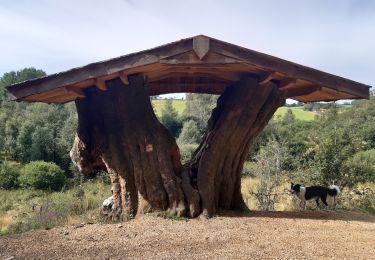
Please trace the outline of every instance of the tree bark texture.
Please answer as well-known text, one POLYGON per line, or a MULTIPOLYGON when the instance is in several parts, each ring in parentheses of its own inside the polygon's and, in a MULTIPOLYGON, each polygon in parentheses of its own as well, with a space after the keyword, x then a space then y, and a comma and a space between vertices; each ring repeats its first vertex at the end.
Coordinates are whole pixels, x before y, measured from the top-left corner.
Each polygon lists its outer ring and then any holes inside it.
POLYGON ((149 98, 147 86, 142 74, 129 76, 129 85, 124 85, 118 78, 107 82, 108 90, 104 91, 92 87, 85 92, 86 98, 76 100, 79 124, 71 155, 73 161, 82 173, 89 173, 98 169, 107 171, 111 180, 114 203, 110 217, 114 220, 131 217, 142 211, 137 205, 147 203, 153 210, 168 210, 173 214, 195 217, 202 213, 206 217, 212 216, 218 208, 226 209, 241 208, 245 206, 241 193, 241 172, 245 158, 256 137, 268 122, 277 108, 286 102, 284 94, 272 83, 260 86, 257 79, 250 77, 244 77, 237 83, 231 86, 221 95, 209 121, 206 135, 194 154, 189 167, 181 166, 179 149, 173 137, 163 125, 156 118, 149 98))
POLYGON ((96 169, 105 169, 109 174, 111 180, 114 202, 112 220, 122 217, 133 217, 137 213, 139 196, 150 204, 152 208, 159 210, 170 210, 180 215, 185 215, 185 199, 181 186, 181 168, 179 149, 174 139, 168 131, 157 119, 152 108, 143 75, 129 76, 129 85, 125 85, 118 79, 107 82, 108 90, 103 92, 93 87, 86 92, 86 98, 77 100, 76 104, 79 122, 77 133, 71 154, 72 159, 82 173, 89 173, 96 169))
POLYGON ((251 146, 258 135, 266 125, 278 107, 282 106, 285 102, 285 94, 278 90, 277 85, 271 82, 264 85, 258 85, 257 79, 252 77, 243 77, 238 83, 228 88, 220 97, 208 123, 207 131, 201 143, 193 155, 190 165, 191 171, 195 177, 201 200, 201 206, 202 214, 206 217, 210 217, 215 213, 217 209, 241 209, 246 207, 241 194, 241 174, 244 162, 251 146))

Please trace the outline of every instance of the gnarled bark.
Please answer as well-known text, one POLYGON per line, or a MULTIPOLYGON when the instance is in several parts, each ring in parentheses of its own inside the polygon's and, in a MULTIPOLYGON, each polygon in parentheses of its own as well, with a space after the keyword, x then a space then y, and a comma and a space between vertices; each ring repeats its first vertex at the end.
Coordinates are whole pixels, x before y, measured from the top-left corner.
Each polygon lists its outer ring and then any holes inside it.
POLYGON ((277 108, 285 103, 285 95, 279 91, 276 85, 271 82, 262 86, 258 85, 257 79, 252 77, 243 77, 238 83, 228 88, 220 97, 208 123, 206 134, 203 140, 193 155, 190 166, 192 171, 196 173, 197 181, 197 186, 200 194, 202 211, 204 216, 209 217, 216 212, 217 208, 226 209, 244 208, 245 204, 242 197, 241 190, 241 174, 245 158, 249 150, 255 139, 271 118, 277 108))
POLYGON ((194 154, 189 167, 181 167, 179 149, 174 139, 168 131, 157 119, 153 111, 147 91, 147 86, 142 75, 129 76, 129 85, 125 86, 118 78, 107 83, 109 89, 103 92, 95 88, 88 89, 85 94, 87 98, 77 100, 76 104, 79 117, 78 130, 70 156, 83 174, 98 169, 105 169, 111 177, 114 204, 111 214, 112 219, 117 219, 122 216, 131 217, 142 210, 138 210, 138 199, 142 200, 142 204, 149 203, 152 208, 158 210, 169 210, 178 215, 196 216, 203 212, 203 216, 212 216, 218 208, 228 209, 245 207, 240 190, 241 172, 246 155, 255 138, 270 119, 277 108, 285 102, 285 97, 272 82, 260 87, 256 78, 244 77, 238 83, 231 86, 221 95, 210 119, 205 137, 194 154))
POLYGON ((162 210, 170 210, 178 215, 184 215, 186 210, 185 203, 185 197, 182 190, 180 177, 182 169, 178 147, 174 139, 168 131, 157 119, 152 109, 144 79, 142 75, 129 76, 129 85, 124 85, 119 79, 107 82, 108 90, 103 92, 93 87, 86 92, 86 98, 77 100, 76 105, 79 118, 78 130, 71 154, 72 159, 83 173, 88 173, 95 169, 106 169, 111 179, 114 202, 112 218, 116 219, 122 216, 133 217, 138 211, 138 196, 147 201, 153 209, 162 210))

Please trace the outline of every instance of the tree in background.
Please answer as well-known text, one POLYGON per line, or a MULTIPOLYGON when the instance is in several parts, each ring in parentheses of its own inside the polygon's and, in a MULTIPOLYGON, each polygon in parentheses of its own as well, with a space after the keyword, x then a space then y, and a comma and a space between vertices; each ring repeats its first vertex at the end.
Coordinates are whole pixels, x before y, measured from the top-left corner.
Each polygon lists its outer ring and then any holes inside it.
POLYGON ((179 145, 180 149, 181 156, 183 163, 189 162, 194 151, 198 146, 202 139, 209 119, 211 115, 212 110, 216 107, 217 96, 213 95, 205 94, 186 94, 186 107, 183 114, 183 126, 181 132, 177 141, 179 145))
POLYGON ((19 166, 5 161, 1 163, 0 164, 0 189, 11 189, 18 188, 19 184, 19 180, 18 180, 20 173, 19 166))
POLYGON ((5 73, 0 79, 0 108, 0 159, 14 160, 24 164, 34 160, 52 161, 62 167, 66 172, 67 176, 72 176, 71 167, 71 161, 69 157, 69 151, 74 138, 74 133, 77 125, 75 108, 72 104, 60 105, 50 105, 39 103, 15 102, 11 102, 6 99, 6 86, 29 79, 45 76, 45 72, 32 68, 26 68, 21 70, 5 73))
POLYGON ((207 94, 186 94, 186 107, 184 111, 183 117, 185 122, 187 122, 191 120, 195 122, 198 129, 200 133, 199 136, 203 136, 204 132, 206 129, 207 123, 211 115, 212 110, 216 107, 216 104, 218 96, 207 94))
POLYGON ((179 143, 184 144, 199 144, 199 143, 202 138, 201 133, 201 129, 199 129, 197 122, 193 120, 187 120, 189 121, 185 121, 185 122, 178 140, 179 143))
POLYGON ((257 193, 254 193, 257 199, 260 209, 265 210, 274 210, 274 205, 277 199, 276 190, 280 184, 281 178, 285 172, 287 164, 289 160, 290 155, 288 151, 287 142, 285 141, 280 141, 280 142, 273 138, 270 138, 266 146, 262 146, 258 153, 255 157, 256 166, 254 167, 255 171, 255 175, 259 178, 260 182, 257 188, 257 193))
POLYGON ((181 131, 182 125, 182 123, 180 119, 177 111, 173 106, 173 102, 171 99, 167 99, 163 108, 162 107, 161 113, 160 122, 171 132, 174 137, 178 137, 181 131))
POLYGON ((12 71, 4 74, 0 79, 0 101, 2 101, 6 99, 7 95, 6 87, 13 84, 31 79, 42 77, 47 75, 46 74, 43 70, 39 70, 32 67, 28 68, 26 68, 16 71, 12 71))

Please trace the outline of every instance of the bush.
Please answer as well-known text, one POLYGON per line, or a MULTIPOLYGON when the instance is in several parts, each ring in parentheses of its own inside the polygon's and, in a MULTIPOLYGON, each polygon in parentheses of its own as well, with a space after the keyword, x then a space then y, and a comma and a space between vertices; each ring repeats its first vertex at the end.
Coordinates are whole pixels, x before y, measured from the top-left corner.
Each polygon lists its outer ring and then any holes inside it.
POLYGON ((352 187, 358 183, 371 182, 375 182, 375 149, 370 149, 372 150, 362 151, 357 153, 352 157, 345 162, 343 167, 344 175, 344 182, 347 186, 352 187))
POLYGON ((22 187, 27 187, 37 189, 58 191, 64 186, 66 179, 64 172, 59 166, 51 162, 38 161, 34 161, 25 165, 21 172, 19 180, 22 187))
POLYGON ((182 128, 181 133, 178 140, 180 143, 189 144, 193 144, 200 143, 200 142, 202 138, 198 125, 194 120, 189 120, 184 123, 182 128))
POLYGON ((18 167, 7 162, 3 162, 0 166, 0 188, 7 189, 17 188, 19 185, 18 179, 20 174, 18 167))
POLYGON ((194 152, 197 149, 198 145, 199 144, 181 144, 179 145, 180 149, 181 159, 182 164, 186 164, 189 163, 194 152))

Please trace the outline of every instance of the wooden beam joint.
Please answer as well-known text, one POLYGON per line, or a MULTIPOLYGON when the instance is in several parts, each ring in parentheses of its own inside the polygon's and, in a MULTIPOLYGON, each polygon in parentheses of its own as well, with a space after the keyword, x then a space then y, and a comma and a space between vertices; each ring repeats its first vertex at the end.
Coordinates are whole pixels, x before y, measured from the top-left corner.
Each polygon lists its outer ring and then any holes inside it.
POLYGON ((81 89, 72 87, 73 86, 68 86, 63 89, 69 94, 79 98, 85 98, 85 94, 83 93, 81 89))
POLYGON ((275 72, 271 72, 269 73, 268 73, 261 77, 258 83, 259 85, 263 86, 267 84, 269 82, 274 78, 276 73, 275 72))

